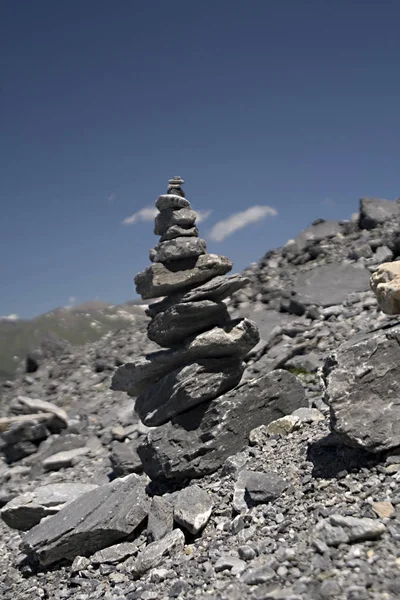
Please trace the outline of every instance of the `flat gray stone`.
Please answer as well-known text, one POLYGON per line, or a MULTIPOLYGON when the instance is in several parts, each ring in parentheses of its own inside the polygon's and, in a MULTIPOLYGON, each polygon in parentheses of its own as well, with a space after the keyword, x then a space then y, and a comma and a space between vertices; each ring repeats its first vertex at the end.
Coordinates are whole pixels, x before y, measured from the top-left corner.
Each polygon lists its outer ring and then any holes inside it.
POLYGON ((39 523, 42 518, 57 513, 68 504, 84 494, 97 488, 99 486, 92 484, 70 483, 56 483, 42 486, 41 486, 30 492, 27 492, 14 498, 3 507, 0 512, 1 517, 8 526, 20 530, 27 531, 39 523))
POLYGON ((130 557, 137 555, 138 551, 138 545, 136 541, 132 542, 123 542, 98 551, 93 554, 90 561, 93 565, 106 564, 116 564, 130 557))
POLYGON ((216 399, 198 406, 178 416, 168 423, 150 431, 138 450, 145 472, 153 479, 163 478, 172 479, 196 478, 215 471, 224 463, 228 456, 232 456, 243 450, 248 444, 249 432, 262 424, 266 424, 302 406, 308 405, 302 385, 296 377, 284 370, 277 370, 257 379, 249 381, 216 399))
POLYGON ((42 565, 49 565, 64 559, 72 560, 79 555, 91 554, 115 543, 129 535, 138 527, 148 514, 149 501, 146 495, 146 479, 133 474, 124 478, 118 479, 83 495, 71 502, 56 514, 41 522, 22 537, 21 550, 26 554, 35 556, 42 565))
POLYGON ((150 542, 162 539, 162 538, 173 530, 174 519, 173 512, 173 505, 168 500, 161 496, 154 496, 151 502, 148 519, 147 534, 150 542))
POLYGON ((197 534, 205 527, 211 515, 214 504, 211 495, 197 485, 192 485, 179 491, 174 499, 174 521, 183 527, 192 534, 197 534))
POLYGON ((140 273, 135 277, 136 291, 145 299, 156 298, 178 292, 210 280, 219 275, 223 275, 230 271, 232 267, 232 263, 227 257, 210 254, 204 254, 195 259, 186 259, 172 262, 167 266, 161 263, 155 263, 140 273))
POLYGON ((167 194, 163 195, 160 195, 155 203, 156 207, 159 211, 163 211, 169 209, 177 210, 182 208, 186 208, 190 209, 191 207, 190 202, 184 198, 180 196, 172 194, 167 194))
POLYGON ((396 202, 392 201, 374 198, 365 197, 360 199, 359 226, 363 229, 373 229, 378 225, 386 221, 400 218, 400 204, 396 202))
POLYGON ((302 250, 311 242, 318 242, 324 239, 328 239, 336 236, 343 232, 343 227, 339 221, 327 220, 322 220, 313 224, 301 232, 296 236, 295 241, 299 249, 302 250))
POLYGON ((200 360, 170 373, 149 388, 135 400, 135 410, 142 422, 147 426, 160 426, 179 414, 200 404, 218 397, 237 386, 240 381, 246 365, 239 360, 219 358, 200 360))
POLYGON ((374 540, 382 536, 386 529, 385 525, 377 519, 365 518, 359 518, 337 514, 332 514, 329 518, 319 521, 315 527, 313 533, 313 537, 317 539, 321 539, 326 545, 336 547, 343 543, 347 544, 361 542, 369 540, 374 540))
POLYGON ((369 286, 370 272, 364 267, 351 264, 333 263, 319 266, 305 272, 299 274, 293 288, 297 294, 307 296, 315 303, 325 306, 329 306, 343 303, 349 294, 356 292, 360 292, 369 290, 369 286))
POLYGON ((159 263, 168 263, 172 261, 180 260, 197 257, 206 253, 207 249, 205 240, 197 237, 183 237, 185 236, 166 241, 158 244, 155 248, 150 250, 149 257, 152 262, 159 263))
POLYGON ((11 401, 9 408, 13 414, 21 415, 25 415, 39 413, 49 413, 54 415, 54 418, 49 422, 48 426, 50 429, 54 429, 54 432, 58 432, 68 426, 68 416, 65 410, 58 406, 50 402, 35 398, 30 398, 25 396, 19 395, 11 401))
POLYGON ((226 325, 230 320, 230 316, 226 305, 222 302, 217 303, 210 300, 203 300, 196 302, 178 303, 157 314, 148 325, 147 330, 149 339, 164 347, 171 347, 181 343, 186 339, 194 335, 208 330, 213 327, 226 325))
POLYGON ((172 225, 172 226, 168 228, 160 238, 160 242, 162 242, 184 236, 191 237, 198 237, 199 233, 197 227, 187 227, 187 228, 180 226, 176 225, 172 225))
POLYGON ((159 313, 166 310, 175 304, 204 301, 205 300, 211 300, 215 302, 221 302, 232 294, 250 283, 249 279, 240 275, 222 276, 215 277, 211 280, 188 291, 171 295, 167 298, 155 303, 151 304, 146 311, 147 315, 153 318, 159 313))
POLYGON ((224 328, 216 327, 195 337, 190 339, 180 348, 156 352, 140 358, 132 363, 127 363, 116 370, 111 383, 111 389, 118 391, 124 391, 133 397, 142 393, 170 372, 203 358, 231 357, 242 358, 259 342, 258 330, 254 322, 248 319, 243 320, 233 321, 230 326, 224 328))
POLYGON ((266 503, 275 501, 288 487, 288 482, 277 474, 272 472, 260 472, 256 471, 242 470, 239 474, 235 485, 234 498, 234 508, 239 512, 244 508, 248 508, 253 505, 266 503))
POLYGON ((90 449, 86 447, 77 448, 60 452, 50 456, 44 459, 42 463, 44 469, 50 471, 55 471, 64 468, 71 467, 76 459, 89 453, 90 449))
POLYGON ((164 556, 177 554, 184 551, 185 539, 183 532, 179 529, 174 529, 174 530, 161 539, 151 543, 140 553, 132 566, 131 573, 137 578, 144 574, 152 568, 157 567, 162 561, 164 556))
POLYGON ((377 453, 400 446, 400 326, 396 325, 387 328, 356 336, 341 346, 328 357, 323 368, 323 374, 326 386, 325 401, 330 407, 331 415, 331 428, 346 444, 377 453))
POLYGON ((186 226, 194 226, 197 216, 196 212, 188 208, 183 208, 176 210, 171 208, 164 210, 157 215, 155 219, 154 235, 163 235, 167 229, 173 225, 186 226))

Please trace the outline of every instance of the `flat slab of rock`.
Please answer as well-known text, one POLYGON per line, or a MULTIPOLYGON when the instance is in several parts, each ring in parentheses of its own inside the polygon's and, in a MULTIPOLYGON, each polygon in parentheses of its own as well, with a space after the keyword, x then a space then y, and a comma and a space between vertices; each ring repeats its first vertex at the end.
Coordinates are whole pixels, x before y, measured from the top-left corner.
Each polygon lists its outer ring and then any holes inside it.
POLYGON ((278 498, 288 488, 288 482, 277 474, 272 472, 263 472, 243 470, 239 472, 235 486, 233 504, 236 511, 239 512, 257 504, 272 502, 278 498))
POLYGON ((99 486, 92 484, 70 483, 56 483, 38 487, 31 492, 28 492, 14 498, 3 507, 0 512, 1 517, 8 526, 20 530, 27 531, 39 523, 42 518, 57 513, 68 504, 84 494, 97 488, 99 486))
POLYGON ((158 214, 155 219, 155 226, 154 231, 155 235, 162 235, 167 229, 173 225, 186 226, 193 226, 197 217, 197 213, 189 208, 181 208, 176 210, 172 208, 167 208, 158 214))
POLYGON ((135 277, 136 291, 145 299, 156 298, 174 293, 206 282, 218 275, 223 275, 229 272, 232 268, 232 263, 227 257, 210 254, 204 254, 195 259, 186 259, 172 262, 167 266, 160 263, 156 263, 146 269, 135 277))
POLYGON ((164 347, 171 347, 196 334, 207 330, 218 325, 222 326, 226 324, 230 321, 230 317, 226 305, 222 302, 217 303, 210 300, 202 300, 197 302, 178 303, 157 314, 149 324, 147 330, 149 339, 164 347))
POLYGON ((55 515, 40 523, 23 536, 21 550, 26 554, 36 556, 42 565, 49 565, 64 559, 72 560, 79 555, 89 555, 121 540, 133 532, 148 514, 149 502, 145 492, 146 479, 133 474, 123 478, 117 479, 109 484, 101 486, 73 501, 55 515))
POLYGON ((325 306, 329 306, 343 303, 349 294, 356 292, 368 291, 369 287, 370 272, 364 267, 358 266, 352 264, 332 263, 319 266, 305 272, 299 274, 294 286, 294 291, 300 295, 308 296, 312 302, 325 306))
POLYGON ((196 485, 191 485, 179 491, 174 499, 174 520, 192 534, 197 534, 205 527, 210 517, 214 505, 212 496, 203 489, 196 485))
POLYGON ((239 384, 246 365, 239 360, 219 358, 217 359, 205 359, 176 370, 164 377, 158 382, 139 395, 135 402, 135 410, 142 422, 147 426, 160 426, 179 414, 200 404, 218 397, 232 389, 239 384))
POLYGON ((151 502, 148 519, 147 535, 150 542, 162 539, 164 537, 173 530, 174 520, 174 516, 173 505, 166 499, 162 496, 154 496, 151 502))
POLYGON ((320 539, 329 546, 337 546, 342 543, 350 544, 370 540, 374 540, 382 536, 386 529, 385 525, 377 519, 365 518, 359 518, 337 514, 332 514, 328 519, 320 521, 316 526, 314 530, 314 537, 320 539))
POLYGON ((323 372, 326 387, 325 400, 330 407, 331 415, 331 429, 340 436, 343 442, 352 446, 360 447, 371 452, 379 452, 400 446, 400 326, 393 326, 357 336, 341 346, 326 359, 323 372))
POLYGON ((64 409, 50 402, 39 399, 26 397, 20 395, 11 401, 10 406, 11 413, 25 415, 29 414, 46 413, 53 414, 54 418, 49 421, 48 427, 56 433, 68 426, 68 416, 64 409))
POLYGON ((191 208, 190 202, 186 199, 180 196, 172 194, 165 194, 159 196, 155 204, 156 208, 160 211, 163 211, 169 209, 177 210, 183 208, 191 208))
POLYGON ((157 566, 161 563, 164 556, 168 555, 172 555, 184 551, 185 539, 183 532, 179 529, 174 529, 174 530, 161 539, 150 543, 138 556, 132 567, 131 574, 138 578, 152 568, 157 566))
POLYGON ((71 467, 76 459, 89 453, 90 449, 86 447, 77 448, 65 451, 59 452, 44 459, 42 463, 45 470, 51 471, 55 471, 64 468, 71 467))
POLYGON ((384 222, 393 219, 400 219, 400 204, 396 202, 382 199, 364 197, 360 199, 359 226, 363 229, 372 229, 384 222))
POLYGON ((182 236, 168 241, 160 242, 155 248, 150 250, 149 257, 152 262, 159 263, 166 263, 173 261, 197 257, 206 253, 207 248, 205 240, 197 237, 184 237, 182 236))
POLYGON ((163 478, 172 479, 196 478, 215 471, 225 462, 226 458, 243 450, 247 445, 250 431, 262 424, 266 424, 307 404, 304 391, 300 382, 294 375, 282 370, 276 370, 258 379, 247 382, 217 399, 200 405, 178 416, 168 423, 150 431, 144 441, 138 448, 138 453, 141 458, 145 472, 153 479, 163 478))
POLYGON ((230 326, 224 328, 216 327, 193 338, 188 340, 181 348, 156 352, 139 359, 135 362, 126 364, 118 368, 112 379, 111 389, 118 391, 124 391, 133 396, 141 394, 169 373, 199 359, 221 357, 242 358, 259 342, 259 334, 256 324, 247 318, 242 320, 232 321, 230 326))
POLYGON ((92 556, 90 561, 93 565, 104 564, 116 564, 132 556, 137 555, 138 551, 138 545, 136 541, 132 542, 122 542, 109 547, 98 551, 92 556))
POLYGON ((375 295, 382 311, 390 315, 400 314, 400 260, 387 263, 383 263, 372 275, 370 279, 371 288, 375 295))
POLYGON ((158 302, 151 304, 146 311, 147 315, 153 318, 159 313, 166 310, 175 304, 204 301, 205 300, 211 300, 215 302, 221 302, 230 295, 249 284, 250 280, 246 277, 239 275, 233 275, 229 276, 216 276, 211 280, 188 291, 178 294, 173 294, 158 302))

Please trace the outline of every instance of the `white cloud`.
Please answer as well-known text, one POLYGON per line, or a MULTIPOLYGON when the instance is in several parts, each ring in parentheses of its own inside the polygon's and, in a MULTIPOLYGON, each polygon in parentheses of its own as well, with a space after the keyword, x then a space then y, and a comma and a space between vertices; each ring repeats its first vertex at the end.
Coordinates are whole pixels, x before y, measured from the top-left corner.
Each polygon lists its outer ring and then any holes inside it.
MULTIPOLYGON (((125 218, 122 222, 122 224, 127 225, 131 225, 138 222, 142 222, 153 221, 158 213, 158 209, 150 207, 145 207, 130 216, 125 218)), ((196 211, 198 216, 196 222, 197 223, 204 221, 209 217, 212 212, 211 210, 200 210, 196 211)))
POLYGON ((158 212, 156 208, 149 207, 145 207, 130 216, 125 218, 121 223, 125 225, 130 225, 136 223, 140 221, 150 221, 154 220, 158 212))
POLYGON ((276 209, 267 205, 262 206, 260 205, 255 205, 241 212, 235 213, 225 219, 220 221, 214 225, 209 233, 210 239, 214 241, 221 241, 238 230, 248 225, 259 221, 267 216, 275 216, 278 214, 276 209))
POLYGON ((17 314, 10 314, 6 316, 0 316, 0 320, 4 320, 13 321, 18 320, 18 318, 19 318, 17 314))
POLYGON ((76 302, 76 297, 72 296, 70 296, 68 300, 68 302, 65 306, 65 308, 72 308, 72 307, 76 302))

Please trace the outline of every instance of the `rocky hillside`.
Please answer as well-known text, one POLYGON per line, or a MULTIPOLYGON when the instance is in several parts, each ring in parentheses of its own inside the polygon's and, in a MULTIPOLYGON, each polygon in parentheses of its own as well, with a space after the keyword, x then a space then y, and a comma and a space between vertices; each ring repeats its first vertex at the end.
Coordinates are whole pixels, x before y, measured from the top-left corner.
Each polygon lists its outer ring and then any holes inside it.
POLYGON ((51 356, 57 353, 59 348, 69 344, 76 346, 96 341, 109 332, 114 332, 132 325, 135 317, 143 312, 139 305, 127 303, 115 307, 104 302, 92 301, 75 307, 67 308, 58 308, 30 320, 19 319, 15 320, 0 319, 0 381, 13 378, 21 361, 40 346, 43 353, 51 356))
POLYGON ((149 431, 137 418, 128 395, 109 390, 115 367, 157 349, 146 337, 147 316, 136 314, 132 326, 80 347, 60 347, 56 359, 41 355, 36 369, 2 385, 0 404, 1 453, 0 472, 0 589, 5 600, 46 599, 164 600, 171 598, 279 600, 393 600, 400 597, 400 407, 397 393, 400 361, 398 318, 382 314, 369 287, 369 276, 379 263, 400 257, 400 203, 362 199, 358 217, 346 222, 316 222, 281 249, 272 250, 245 272, 251 283, 228 302, 230 313, 249 317, 258 323, 262 339, 247 357, 247 366, 239 390, 250 383, 249 412, 260 395, 270 394, 271 403, 276 402, 273 383, 277 378, 282 382, 277 404, 284 399, 286 407, 270 422, 254 428, 247 442, 215 472, 195 480, 170 483, 147 480, 136 450, 149 431))

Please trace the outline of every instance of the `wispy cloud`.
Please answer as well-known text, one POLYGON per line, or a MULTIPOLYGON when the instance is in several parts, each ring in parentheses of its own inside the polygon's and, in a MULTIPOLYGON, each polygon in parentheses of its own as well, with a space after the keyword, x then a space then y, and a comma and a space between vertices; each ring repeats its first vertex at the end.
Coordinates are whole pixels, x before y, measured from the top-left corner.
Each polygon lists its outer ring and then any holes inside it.
POLYGON ((70 296, 68 300, 68 302, 65 306, 65 308, 72 308, 72 307, 76 302, 76 297, 72 296, 70 296))
MULTIPOLYGON (((127 225, 131 225, 140 222, 144 222, 153 221, 158 213, 158 209, 151 207, 145 207, 128 217, 125 218, 122 222, 122 224, 127 225)), ((196 222, 197 223, 204 221, 209 217, 213 210, 200 210, 196 211, 198 216, 196 222)))
POLYGON ((275 216, 278 214, 276 209, 267 205, 255 205, 241 212, 234 213, 227 218, 218 222, 214 225, 209 233, 210 239, 214 241, 221 241, 238 230, 248 225, 259 221, 267 216, 275 216))
POLYGON ((10 314, 6 316, 0 316, 0 320, 4 320, 13 321, 18 320, 18 318, 19 318, 17 314, 10 314))

